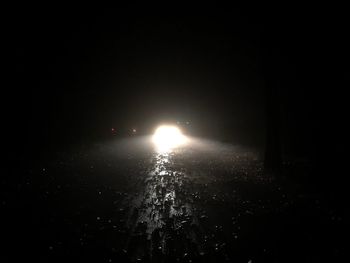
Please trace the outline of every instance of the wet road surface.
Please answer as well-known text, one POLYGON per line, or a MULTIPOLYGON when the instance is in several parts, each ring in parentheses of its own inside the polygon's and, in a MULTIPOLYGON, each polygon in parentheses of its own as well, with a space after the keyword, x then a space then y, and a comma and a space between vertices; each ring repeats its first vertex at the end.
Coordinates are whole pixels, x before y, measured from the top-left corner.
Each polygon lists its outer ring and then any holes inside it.
POLYGON ((65 153, 37 167, 24 169, 22 179, 15 184, 7 182, 7 188, 2 197, 2 206, 10 216, 4 225, 7 239, 7 253, 3 257, 14 262, 23 256, 41 262, 84 261, 93 262, 329 262, 341 257, 343 252, 340 240, 344 218, 331 209, 329 204, 318 195, 310 192, 286 179, 277 178, 263 173, 261 161, 257 153, 248 149, 202 140, 194 140, 192 144, 169 152, 158 152, 144 139, 136 139, 98 144, 92 147, 75 151, 70 154, 65 153))

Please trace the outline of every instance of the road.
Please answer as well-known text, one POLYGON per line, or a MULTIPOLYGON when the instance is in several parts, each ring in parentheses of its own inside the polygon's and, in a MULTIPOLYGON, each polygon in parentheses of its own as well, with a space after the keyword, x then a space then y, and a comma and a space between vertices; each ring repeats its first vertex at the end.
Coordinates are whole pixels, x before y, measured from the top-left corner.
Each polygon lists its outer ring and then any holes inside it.
POLYGON ((192 139, 188 145, 166 152, 157 152, 146 137, 135 138, 105 142, 67 153, 58 154, 54 159, 44 162, 40 166, 24 168, 22 179, 14 185, 9 185, 3 196, 2 206, 13 216, 7 223, 10 228, 6 227, 8 250, 6 257, 14 261, 22 256, 33 258, 38 262, 86 261, 95 262, 325 262, 340 258, 343 252, 340 237, 344 218, 333 211, 328 203, 319 196, 288 180, 263 173, 261 159, 257 153, 250 149, 201 139, 192 139))

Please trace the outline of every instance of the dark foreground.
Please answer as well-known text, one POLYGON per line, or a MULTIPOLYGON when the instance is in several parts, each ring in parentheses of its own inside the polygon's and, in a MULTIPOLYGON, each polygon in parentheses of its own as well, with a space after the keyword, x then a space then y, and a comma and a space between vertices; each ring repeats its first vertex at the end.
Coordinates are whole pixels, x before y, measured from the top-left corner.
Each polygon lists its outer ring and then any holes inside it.
POLYGON ((3 210, 2 237, 5 242, 0 257, 1 262, 31 261, 36 262, 229 262, 335 262, 345 256, 343 242, 344 216, 334 208, 331 202, 320 195, 280 176, 271 176, 263 173, 260 159, 254 152, 225 145, 207 142, 198 142, 189 147, 169 153, 156 153, 139 138, 129 141, 101 144, 88 149, 75 151, 71 154, 59 154, 54 159, 32 167, 13 167, 12 176, 21 173, 20 179, 4 177, 1 205, 3 210))

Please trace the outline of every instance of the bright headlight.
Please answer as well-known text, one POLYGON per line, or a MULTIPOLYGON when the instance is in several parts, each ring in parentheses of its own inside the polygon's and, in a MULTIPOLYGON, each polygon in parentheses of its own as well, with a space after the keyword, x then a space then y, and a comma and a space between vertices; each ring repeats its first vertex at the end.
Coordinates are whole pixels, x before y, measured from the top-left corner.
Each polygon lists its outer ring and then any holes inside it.
POLYGON ((183 135, 181 131, 178 127, 174 126, 163 125, 158 127, 155 132, 152 139, 156 146, 158 150, 163 151, 168 151, 185 143, 186 143, 186 136, 183 135))

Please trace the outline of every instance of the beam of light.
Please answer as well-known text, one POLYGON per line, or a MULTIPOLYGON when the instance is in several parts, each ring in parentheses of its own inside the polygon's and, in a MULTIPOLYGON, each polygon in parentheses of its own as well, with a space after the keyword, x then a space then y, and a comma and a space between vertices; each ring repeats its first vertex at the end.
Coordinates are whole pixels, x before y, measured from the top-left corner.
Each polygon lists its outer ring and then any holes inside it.
POLYGON ((186 144, 187 140, 186 136, 182 134, 181 130, 178 127, 174 126, 162 125, 157 128, 152 138, 152 140, 155 145, 158 152, 169 152, 173 149, 180 146, 186 144))

